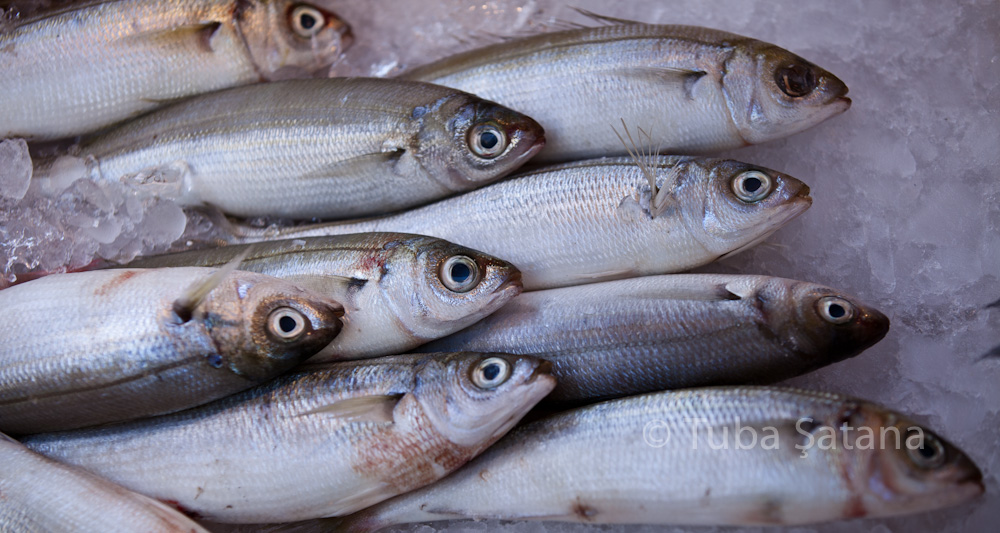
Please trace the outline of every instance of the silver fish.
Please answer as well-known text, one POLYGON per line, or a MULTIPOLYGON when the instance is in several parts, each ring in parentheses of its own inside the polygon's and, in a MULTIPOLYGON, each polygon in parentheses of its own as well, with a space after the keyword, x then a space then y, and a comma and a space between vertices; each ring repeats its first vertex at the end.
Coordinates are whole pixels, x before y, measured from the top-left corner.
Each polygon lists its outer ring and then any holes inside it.
POLYGON ((11 29, 0 32, 0 113, 0 137, 23 137, 31 139, 52 139, 92 132, 178 99, 224 88, 270 80, 323 73, 352 41, 349 26, 328 10, 329 0, 125 0, 87 2, 16 21, 11 29))
POLYGON ((335 529, 344 532, 374 531, 393 524, 466 518, 579 522, 592 524, 619 523, 707 525, 795 525, 864 517, 880 517, 924 512, 965 502, 983 493, 982 474, 966 455, 927 429, 894 412, 869 403, 832 394, 782 389, 745 387, 673 391, 615 400, 556 415, 517 429, 486 453, 443 481, 350 516, 335 529))
POLYGON ((605 159, 577 162, 535 170, 484 188, 407 212, 348 223, 334 223, 263 230, 230 224, 228 228, 233 242, 252 242, 274 238, 290 238, 374 231, 398 231, 435 236, 506 259, 521 269, 525 291, 629 277, 677 272, 698 266, 755 245, 812 205, 807 185, 785 174, 731 160, 659 156, 648 159, 605 159))
POLYGON ((29 532, 82 532, 105 533, 113 531, 140 531, 152 533, 209 533, 205 529, 179 512, 157 501, 125 489, 80 469, 63 465, 32 452, 8 437, 0 433, 0 485, 4 495, 0 502, 0 531, 12 533, 29 532))
MULTIPOLYGON (((231 215, 297 218, 340 218, 382 213, 416 205, 487 184, 514 170, 536 153, 544 143, 543 129, 529 117, 463 92, 422 83, 369 78, 338 78, 317 80, 293 80, 235 88, 197 96, 125 124, 83 144, 80 155, 86 160, 92 180, 129 180, 155 183, 187 205, 210 204, 231 215)), ((52 160, 41 160, 34 175, 44 177, 52 160)))
POLYGON ((54 274, 0 291, 0 431, 21 434, 75 428, 177 411, 238 392, 286 371, 328 345, 341 329, 342 308, 337 302, 268 276, 225 269, 181 268, 173 269, 133 269, 54 274))
POLYGON ((251 248, 240 264, 240 269, 283 278, 327 296, 345 306, 344 327, 331 344, 311 358, 310 362, 374 357, 405 352, 426 342, 461 330, 497 310, 522 291, 520 272, 510 263, 476 251, 435 238, 400 233, 372 233, 278 241, 250 245, 237 245, 142 258, 124 266, 131 267, 222 266, 251 248))
POLYGON ((714 385, 774 383, 856 355, 885 336, 890 320, 877 310, 860 303, 858 299, 817 284, 764 276, 690 274, 645 277, 525 293, 482 321, 458 333, 420 347, 418 351, 499 351, 536 355, 552 362, 558 386, 546 400, 575 401, 611 398, 661 390, 714 385))
POLYGON ((459 354, 409 355, 330 365, 278 378, 274 382, 209 405, 168 416, 108 427, 30 437, 23 442, 34 451, 105 476, 122 485, 221 523, 278 522, 343 515, 440 479, 494 443, 555 385, 545 362, 526 356, 463 353, 459 354))
POLYGON ((404 73, 402 77, 461 89, 527 113, 546 128, 547 145, 536 161, 562 161, 625 153, 613 128, 622 119, 647 130, 662 153, 684 154, 716 152, 780 138, 802 131, 850 108, 846 85, 827 71, 777 46, 734 34, 700 27, 653 25, 594 16, 613 25, 548 33, 499 43, 446 58, 404 73))

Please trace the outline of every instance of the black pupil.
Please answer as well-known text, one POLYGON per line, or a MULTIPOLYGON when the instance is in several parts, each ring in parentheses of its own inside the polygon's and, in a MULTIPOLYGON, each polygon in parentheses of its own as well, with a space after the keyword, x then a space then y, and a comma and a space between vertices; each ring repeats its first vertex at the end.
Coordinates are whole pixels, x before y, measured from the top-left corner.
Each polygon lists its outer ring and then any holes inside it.
POLYGON ((499 140, 496 134, 489 131, 487 131, 480 134, 480 143, 483 148, 487 149, 491 149, 497 146, 499 140))
POLYGON ((301 13, 299 20, 300 24, 303 29, 308 30, 312 29, 316 25, 317 21, 315 17, 308 13, 301 13))
POLYGON ((745 190, 750 193, 754 193, 758 191, 762 187, 762 183, 760 179, 754 177, 746 178, 743 185, 745 190))
POLYGON ((837 304, 831 304, 828 309, 829 315, 834 318, 840 318, 846 315, 846 310, 841 305, 837 304))
POLYGON ((937 453, 936 449, 925 441, 922 445, 918 450, 921 456, 927 459, 931 459, 936 457, 937 453))
POLYGON ((779 70, 777 74, 777 80, 780 88, 788 95, 794 97, 798 97, 803 96, 811 92, 815 86, 815 80, 811 69, 806 66, 800 64, 796 64, 779 70))
POLYGON ((493 381, 498 377, 500 373, 500 369, 499 365, 495 363, 491 363, 483 368, 483 377, 488 381, 493 381))
POLYGON ((298 324, 297 320, 289 316, 282 316, 278 322, 279 328, 285 333, 289 333, 295 330, 298 324))
POLYGON ((451 275, 453 280, 458 283, 464 283, 472 276, 472 270, 468 265, 463 263, 457 263, 451 266, 451 275))

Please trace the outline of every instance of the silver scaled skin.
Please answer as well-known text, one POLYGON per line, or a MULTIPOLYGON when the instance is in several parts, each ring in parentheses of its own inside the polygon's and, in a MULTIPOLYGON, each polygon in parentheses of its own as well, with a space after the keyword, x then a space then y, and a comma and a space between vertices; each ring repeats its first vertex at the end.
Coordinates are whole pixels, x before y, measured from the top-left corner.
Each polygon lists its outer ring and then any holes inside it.
POLYGON ((231 242, 244 242, 376 231, 399 231, 437 237, 506 259, 522 270, 524 290, 535 290, 607 280, 684 271, 753 246, 806 210, 811 204, 808 185, 779 172, 731 160, 690 157, 655 156, 647 159, 612 158, 578 162, 533 170, 501 182, 407 212, 352 222, 261 229, 229 224, 231 242))
MULTIPOLYGON (((333 219, 385 213, 424 203, 491 183, 522 165, 544 145, 544 131, 534 120, 515 111, 457 90, 415 82, 369 78, 336 78, 313 80, 293 80, 248 86, 197 96, 131 121, 82 144, 80 151, 92 179, 155 184, 158 194, 170 195, 184 205, 211 205, 226 213, 245 217, 268 216, 300 219, 319 218, 333 219)), ((52 161, 41 160, 34 171, 37 177, 48 177, 52 161)))
POLYGON ((847 110, 851 106, 846 85, 829 72, 780 47, 738 35, 700 27, 653 25, 602 18, 612 25, 541 34, 522 39, 509 40, 446 58, 402 74, 403 78, 440 84, 476 94, 531 115, 546 128, 547 144, 536 161, 552 162, 625 154, 619 138, 621 123, 650 132, 651 142, 661 153, 680 154, 712 153, 790 136, 847 110))
POLYGON ((495 313, 463 331, 420 347, 423 352, 469 350, 532 354, 552 362, 558 386, 545 401, 582 402, 663 390, 704 386, 775 383, 854 356, 883 338, 889 327, 889 318, 856 298, 818 284, 765 276, 702 274, 681 274, 636 278, 524 293, 495 313))
POLYGON ((212 276, 221 269, 178 268, 109 270, 51 275, 0 291, 0 431, 21 434, 69 429, 156 415, 193 407, 241 391, 289 370, 330 343, 341 330, 342 305, 283 280, 238 270, 215 282, 212 276))
POLYGON ((274 241, 249 245, 235 245, 142 258, 124 266, 133 268, 224 265, 250 248, 240 264, 241 269, 282 278, 331 298, 345 306, 344 327, 332 343, 311 358, 310 362, 377 357, 406 352, 428 341, 442 337, 470 326, 503 306, 521 292, 521 274, 511 263, 434 237, 395 233, 370 233, 274 241))
POLYGON ((352 41, 349 26, 328 9, 329 0, 122 0, 86 2, 15 21, 11 28, 0 31, 0 113, 0 137, 22 137, 32 140, 49 140, 93 132, 182 98, 230 87, 324 72, 352 41))
POLYGON ((51 458, 89 470, 136 491, 177 505, 212 521, 228 523, 283 522, 344 515, 436 481, 473 458, 510 430, 521 417, 556 385, 546 363, 528 356, 463 353, 399 356, 362 361, 317 365, 213 404, 163 417, 93 429, 34 436, 23 440, 28 447, 51 458))

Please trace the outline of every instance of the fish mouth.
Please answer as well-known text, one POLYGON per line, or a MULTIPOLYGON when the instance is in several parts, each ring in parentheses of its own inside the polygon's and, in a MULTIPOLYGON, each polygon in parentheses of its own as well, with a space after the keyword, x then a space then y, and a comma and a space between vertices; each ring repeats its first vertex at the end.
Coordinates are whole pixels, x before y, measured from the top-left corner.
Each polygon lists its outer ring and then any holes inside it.
POLYGON ((544 379, 545 377, 552 378, 553 365, 549 360, 541 359, 539 363, 529 377, 527 381, 529 383, 533 382, 537 379, 544 379))
POLYGON ((509 290, 513 290, 517 294, 523 291, 523 285, 522 274, 518 269, 509 274, 506 280, 498 286, 494 293, 494 294, 508 291, 509 290))

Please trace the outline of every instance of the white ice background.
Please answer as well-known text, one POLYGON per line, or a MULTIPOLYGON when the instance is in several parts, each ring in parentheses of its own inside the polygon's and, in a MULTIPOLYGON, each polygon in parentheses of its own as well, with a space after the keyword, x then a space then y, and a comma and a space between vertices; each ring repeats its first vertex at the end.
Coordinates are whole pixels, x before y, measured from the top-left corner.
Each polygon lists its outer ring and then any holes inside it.
MULTIPOLYGON (((787 530, 796 532, 997 531, 1000 526, 1000 358, 980 359, 1000 342, 1000 308, 984 308, 1000 298, 1000 184, 996 174, 1000 155, 1000 2, 993 0, 903 1, 684 0, 578 1, 570 5, 611 16, 652 22, 704 25, 776 43, 831 71, 847 83, 854 106, 846 113, 792 138, 725 154, 793 175, 811 185, 814 207, 760 246, 704 270, 775 275, 824 283, 861 297, 890 315, 893 325, 885 340, 860 356, 792 381, 794 385, 850 394, 896 409, 931 427, 970 455, 985 473, 986 495, 974 503, 944 511, 886 520, 858 520, 787 530)), ((59 194, 30 189, 23 200, 0 193, 0 269, 5 273, 88 263, 96 255, 120 259, 165 248, 185 226, 180 210, 172 202, 149 199, 126 185, 99 185, 80 180, 59 194)), ((564 2, 552 0, 471 2, 466 0, 340 0, 334 10, 352 25, 357 41, 332 72, 338 75, 393 75, 403 69, 494 41, 497 35, 529 34, 557 21, 585 21, 564 2)), ((421 532, 498 531, 522 533, 716 531, 712 528, 617 527, 527 523, 442 523, 400 529, 421 532)), ((0 192, 19 189, 23 175, 2 170, 17 163, 0 145, 0 192)))

